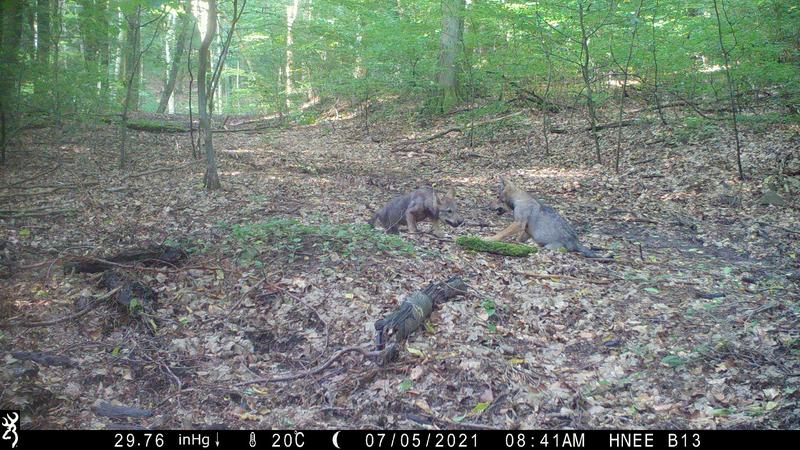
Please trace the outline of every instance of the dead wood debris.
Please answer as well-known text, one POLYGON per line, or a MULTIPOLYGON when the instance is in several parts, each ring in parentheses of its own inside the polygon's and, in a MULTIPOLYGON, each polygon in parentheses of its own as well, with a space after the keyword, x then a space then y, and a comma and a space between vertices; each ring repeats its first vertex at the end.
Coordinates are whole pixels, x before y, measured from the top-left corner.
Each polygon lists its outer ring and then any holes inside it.
POLYGON ((64 273, 74 272, 79 273, 100 273, 122 265, 134 263, 139 263, 145 266, 166 265, 174 266, 185 260, 188 256, 185 251, 177 247, 169 246, 152 246, 147 248, 126 250, 107 258, 78 257, 64 264, 64 273))
POLYGON ((101 402, 92 408, 96 415, 114 418, 123 418, 127 417, 142 418, 151 417, 154 413, 150 410, 122 405, 116 405, 106 402, 101 402))
POLYGON ((30 360, 42 365, 51 366, 58 366, 71 368, 77 366, 76 362, 69 358, 64 356, 55 355, 39 352, 31 352, 22 351, 18 352, 12 352, 11 356, 18 360, 30 360))
POLYGON ((376 360, 380 366, 396 359, 399 355, 399 343, 419 327, 430 314, 435 304, 442 302, 468 291, 468 287, 459 277, 453 277, 444 282, 430 284, 423 290, 414 292, 396 311, 375 323, 375 327, 378 334, 377 341, 378 347, 374 350, 360 346, 354 346, 343 348, 335 353, 323 363, 311 369, 272 377, 268 377, 237 383, 237 387, 255 384, 289 381, 313 375, 321 372, 329 367, 338 359, 347 353, 359 353, 368 358, 376 360), (387 345, 387 341, 390 334, 394 341, 387 345))
POLYGON ((459 277, 453 277, 443 282, 430 284, 423 290, 414 292, 393 312, 375 322, 374 326, 376 331, 376 349, 383 350, 390 338, 395 343, 401 343, 412 333, 419 328, 430 315, 435 305, 458 295, 468 292, 468 287, 459 277))

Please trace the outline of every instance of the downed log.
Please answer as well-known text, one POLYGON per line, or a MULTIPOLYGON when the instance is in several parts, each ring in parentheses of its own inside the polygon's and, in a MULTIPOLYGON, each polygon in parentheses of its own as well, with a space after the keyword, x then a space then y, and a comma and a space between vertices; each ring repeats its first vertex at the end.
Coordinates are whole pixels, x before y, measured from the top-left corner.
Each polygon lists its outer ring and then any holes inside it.
POLYGON ((12 352, 11 356, 18 360, 30 360, 45 366, 58 366, 71 368, 77 365, 74 361, 67 357, 56 355, 52 355, 39 352, 29 352, 21 351, 19 352, 12 352))
POLYGON ((176 122, 152 120, 146 119, 129 119, 126 123, 127 128, 139 131, 154 133, 175 133, 188 132, 189 130, 185 124, 176 122))
MULTIPOLYGON (((376 350, 383 350, 390 339, 397 344, 401 343, 412 333, 419 328, 430 315, 435 305, 456 296, 467 292, 468 286, 458 277, 453 277, 443 282, 430 284, 424 289, 413 293, 393 312, 375 322, 374 327, 376 331, 376 350)), ((390 360, 398 355, 388 355, 390 360)))
POLYGON ((406 146, 424 143, 434 140, 454 132, 462 132, 466 130, 489 124, 498 122, 524 113, 526 111, 518 111, 513 113, 497 117, 475 122, 462 126, 457 126, 451 127, 443 131, 438 132, 428 137, 414 140, 408 140, 399 144, 391 151, 403 151, 406 146))
MULTIPOLYGON (((615 122, 597 125, 594 128, 595 131, 599 131, 607 129, 611 129, 630 126, 640 123, 638 120, 625 120, 620 122, 615 122)), ((550 128, 548 132, 555 134, 565 134, 575 132, 570 130, 564 129, 554 128, 550 128)), ((585 126, 577 131, 592 131, 592 126, 585 126)))
POLYGON ((99 273, 119 266, 123 264, 140 263, 145 266, 168 265, 174 266, 186 259, 188 255, 185 251, 177 247, 169 246, 152 246, 141 249, 126 250, 108 258, 101 259, 88 257, 78 257, 64 264, 64 272, 69 273, 73 272, 80 273, 99 273))
POLYGON ((538 251, 537 247, 532 247, 527 245, 503 242, 487 241, 475 236, 461 236, 456 239, 457 244, 467 249, 474 251, 491 253, 505 256, 520 257, 525 257, 538 251))
POLYGON ((133 407, 122 405, 116 405, 106 402, 100 402, 98 405, 91 407, 97 415, 108 417, 117 418, 131 417, 138 418, 144 418, 152 416, 153 412, 149 410, 133 407))

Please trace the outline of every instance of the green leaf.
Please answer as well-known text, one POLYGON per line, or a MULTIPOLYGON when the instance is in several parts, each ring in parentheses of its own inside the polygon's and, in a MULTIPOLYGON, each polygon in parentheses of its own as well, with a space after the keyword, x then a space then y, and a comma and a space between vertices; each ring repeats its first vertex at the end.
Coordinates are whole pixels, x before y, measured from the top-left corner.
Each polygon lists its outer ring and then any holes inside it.
POLYGON ((774 401, 769 401, 765 406, 765 410, 768 411, 770 411, 778 407, 779 405, 779 403, 774 401))
POLYGON ((407 347, 407 351, 413 355, 420 357, 424 357, 424 355, 423 351, 420 350, 415 348, 409 347, 407 347))
POLYGON ((485 311, 490 318, 496 314, 496 305, 492 300, 488 299, 487 299, 482 302, 482 306, 485 311))
POLYGON ((474 415, 478 415, 480 414, 487 409, 490 404, 489 402, 480 402, 472 409, 471 414, 474 415))
POLYGON ((682 366, 686 364, 687 360, 679 356, 675 355, 669 355, 661 359, 661 363, 668 366, 673 368, 682 366))
POLYGON ((413 384, 413 382, 409 379, 405 379, 400 383, 398 388, 401 393, 404 393, 408 391, 412 388, 413 384))

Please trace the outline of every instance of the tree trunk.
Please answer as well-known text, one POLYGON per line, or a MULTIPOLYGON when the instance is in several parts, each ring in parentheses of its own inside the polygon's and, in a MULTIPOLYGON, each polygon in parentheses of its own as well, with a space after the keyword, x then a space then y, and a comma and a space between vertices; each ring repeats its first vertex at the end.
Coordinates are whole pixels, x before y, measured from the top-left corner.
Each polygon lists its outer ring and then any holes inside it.
POLYGON ((127 48, 128 52, 125 58, 126 78, 126 93, 123 107, 121 129, 121 142, 119 168, 124 168, 127 158, 126 151, 127 129, 127 123, 128 115, 131 110, 137 110, 139 79, 139 60, 140 53, 139 48, 140 38, 141 6, 137 6, 135 14, 131 17, 126 17, 126 22, 128 25, 128 41, 133 47, 127 48))
MULTIPOLYGON (((175 52, 171 55, 172 62, 157 111, 159 113, 164 113, 168 106, 172 97, 179 71, 179 69, 186 46, 187 37, 191 24, 190 13, 191 15, 191 8, 188 1, 185 7, 185 11, 180 21, 180 30, 175 45, 175 52)), ((169 112, 174 113, 174 110, 169 112)))
POLYGON ((81 7, 78 13, 78 26, 83 46, 83 54, 87 69, 93 69, 97 59, 99 51, 99 44, 97 41, 97 32, 96 28, 97 14, 96 6, 94 0, 76 0, 81 7))
POLYGON ((442 28, 440 40, 441 44, 440 50, 439 73, 440 101, 440 112, 446 112, 453 108, 460 100, 459 91, 459 76, 460 68, 458 62, 458 57, 463 41, 463 15, 465 8, 465 0, 442 0, 442 28))
MULTIPOLYGON (((729 51, 724 45, 720 15, 717 0, 714 0, 713 4, 714 6, 718 28, 718 38, 720 47, 724 60, 724 68, 729 92, 731 116, 734 132, 736 156, 736 161, 740 180, 744 180, 744 176, 741 158, 741 150, 738 132, 737 106, 736 95, 736 88, 731 73, 729 51)), ((728 25, 732 27, 729 21, 728 25)))
POLYGON ((105 110, 109 104, 110 83, 109 68, 110 64, 111 38, 112 28, 110 23, 109 10, 109 0, 99 0, 97 3, 102 12, 100 25, 99 56, 98 80, 100 100, 102 109, 105 110))
POLYGON ((126 87, 125 104, 122 106, 131 111, 138 111, 140 79, 138 75, 139 68, 136 62, 141 40, 140 32, 141 6, 138 6, 134 14, 123 14, 126 27, 126 39, 121 73, 124 77, 123 83, 126 87))
POLYGON ((217 26, 217 7, 216 0, 208 0, 207 19, 207 28, 199 49, 197 85, 198 93, 198 105, 200 117, 200 127, 203 139, 203 147, 206 157, 206 171, 204 177, 204 186, 209 190, 215 190, 221 188, 215 157, 212 138, 211 120, 210 116, 212 112, 209 107, 211 100, 208 96, 213 96, 213 91, 208 90, 207 75, 210 68, 210 54, 209 47, 213 41, 217 26))
POLYGON ((600 151, 599 138, 596 127, 597 119, 592 87, 592 80, 590 68, 589 37, 586 28, 584 9, 584 5, 582 1, 579 4, 579 17, 581 33, 581 39, 582 55, 583 59, 580 64, 582 76, 586 91, 587 103, 587 107, 589 115, 591 130, 596 152, 596 162, 601 164, 601 155, 600 151))
POLYGON ((108 65, 109 23, 107 15, 108 5, 108 0, 77 0, 81 8, 78 13, 78 24, 82 42, 85 65, 90 78, 96 82, 100 101, 104 101, 103 94, 106 90, 107 84, 106 79, 108 65))
MULTIPOLYGON (((53 74, 53 86, 59 86, 60 74, 60 43, 63 32, 63 9, 64 5, 61 0, 52 0, 52 12, 51 17, 53 20, 52 32, 53 60, 51 65, 53 74)), ((54 103, 53 108, 55 118, 54 122, 57 130, 60 134, 62 127, 61 104, 61 90, 57 89, 53 89, 53 99, 54 103)))
POLYGON ((0 78, 0 163, 5 163, 8 132, 14 129, 16 121, 14 117, 17 103, 17 79, 19 68, 19 60, 18 55, 23 22, 24 0, 5 0, 0 2, 2 34, 2 44, 0 48, 0 58, 3 74, 0 78))
POLYGON ((622 124, 624 109, 629 70, 639 24, 639 19, 644 0, 640 0, 636 12, 628 53, 623 72, 623 82, 620 97, 620 101, 618 115, 618 124, 620 125, 617 129, 617 144, 615 154, 615 172, 619 172, 621 156, 622 124))
POLYGON ((653 60, 654 72, 654 92, 653 90, 654 99, 660 120, 663 125, 668 125, 661 105, 661 101, 659 91, 659 75, 657 55, 656 21, 656 17, 658 12, 658 7, 659 5, 658 0, 656 0, 654 8, 651 27, 652 31, 652 44, 651 48, 653 60))
POLYGON ((292 49, 293 41, 292 29, 299 10, 299 0, 292 0, 292 3, 286 7, 286 22, 287 26, 286 47, 284 77, 285 81, 285 92, 284 97, 286 102, 285 106, 287 110, 291 107, 291 95, 293 91, 292 81, 293 59, 292 49))
POLYGON ((38 98, 47 96, 48 89, 44 79, 50 73, 49 68, 49 60, 50 48, 52 44, 51 19, 51 7, 50 0, 37 0, 37 51, 36 58, 39 69, 39 74, 34 85, 34 98, 38 98))

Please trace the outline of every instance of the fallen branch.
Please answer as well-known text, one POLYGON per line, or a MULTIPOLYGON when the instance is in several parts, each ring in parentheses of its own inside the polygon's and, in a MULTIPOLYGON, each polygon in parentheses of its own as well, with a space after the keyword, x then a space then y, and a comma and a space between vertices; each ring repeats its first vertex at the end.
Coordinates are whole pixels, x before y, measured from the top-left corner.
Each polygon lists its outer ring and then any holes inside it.
MULTIPOLYGON (((607 129, 613 129, 617 128, 630 126, 638 124, 640 122, 637 120, 625 120, 621 122, 616 122, 598 125, 594 127, 594 131, 599 131, 607 129)), ((550 133, 559 134, 564 134, 577 132, 574 130, 570 130, 554 128, 550 128, 550 133)), ((591 131, 592 127, 589 126, 578 129, 577 131, 591 131)))
POLYGON ((171 171, 179 169, 201 163, 204 163, 204 160, 195 160, 183 164, 155 169, 145 171, 126 175, 119 179, 120 182, 125 181, 129 179, 163 172, 171 171))
POLYGON ((794 229, 786 227, 780 226, 778 228, 783 230, 787 232, 792 234, 796 234, 800 235, 800 229, 794 229))
POLYGON ((321 372, 326 369, 338 359, 345 354, 357 352, 366 357, 371 358, 380 356, 384 351, 372 351, 367 348, 359 346, 353 346, 344 348, 336 352, 324 363, 314 368, 298 372, 290 373, 273 377, 266 377, 238 383, 234 386, 240 387, 255 384, 289 381, 313 375, 321 372))
POLYGON ((80 311, 60 318, 46 321, 19 323, 20 326, 29 328, 36 327, 44 327, 62 323, 79 318, 83 316, 94 309, 102 303, 102 301, 108 299, 119 291, 122 287, 118 287, 99 297, 93 302, 91 304, 80 311))
POLYGON ((402 151, 406 146, 424 143, 434 140, 454 132, 462 132, 466 130, 485 125, 501 121, 524 113, 524 110, 502 116, 471 123, 464 126, 455 126, 439 132, 425 138, 414 140, 409 140, 401 143, 391 151, 402 151))
POLYGON ((0 218, 15 218, 36 217, 40 217, 52 215, 61 215, 76 212, 76 209, 72 208, 57 209, 39 208, 41 209, 21 210, 6 210, 0 211, 0 218))
MULTIPOLYGON (((51 189, 51 191, 27 194, 28 195, 40 195, 51 194, 60 190, 69 189, 91 187, 101 185, 101 181, 90 181, 86 182, 60 185, 49 184, 45 185, 21 186, 12 186, 0 187, 0 189, 15 189, 19 190, 42 189, 51 189)), ((150 175, 157 173, 172 171, 197 164, 204 163, 204 160, 196 160, 175 166, 171 166, 148 170, 141 172, 127 174, 121 177, 117 182, 122 182, 134 178, 150 175)), ((114 186, 103 189, 106 191, 114 192, 124 188, 120 186, 114 186)), ((10 198, 14 195, 8 195, 0 198, 10 198)))
POLYGON ((32 180, 38 179, 45 175, 53 172, 60 168, 63 164, 59 163, 51 168, 47 169, 32 176, 28 178, 9 184, 3 187, 8 188, 18 186, 32 180))
POLYGON ((601 279, 581 278, 564 275, 550 274, 545 274, 522 270, 518 270, 517 273, 524 275, 531 278, 538 279, 549 279, 554 281, 567 280, 580 281, 587 282, 595 284, 603 285, 607 285, 613 283, 613 280, 601 279))

